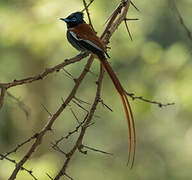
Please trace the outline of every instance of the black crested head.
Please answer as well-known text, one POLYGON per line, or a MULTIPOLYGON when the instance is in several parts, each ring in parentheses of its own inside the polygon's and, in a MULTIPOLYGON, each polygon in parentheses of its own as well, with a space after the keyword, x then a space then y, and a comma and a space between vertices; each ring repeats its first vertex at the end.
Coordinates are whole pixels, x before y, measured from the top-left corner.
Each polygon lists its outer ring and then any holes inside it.
POLYGON ((66 18, 60 18, 60 20, 62 20, 66 22, 67 23, 67 27, 69 28, 74 27, 80 24, 85 23, 85 21, 83 19, 83 13, 81 12, 76 12, 71 14, 66 18))

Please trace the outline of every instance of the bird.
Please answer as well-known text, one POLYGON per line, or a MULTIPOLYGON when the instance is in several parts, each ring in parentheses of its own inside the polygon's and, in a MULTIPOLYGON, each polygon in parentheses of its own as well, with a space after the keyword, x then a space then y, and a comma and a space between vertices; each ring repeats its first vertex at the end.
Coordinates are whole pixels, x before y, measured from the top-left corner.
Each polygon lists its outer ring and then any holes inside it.
POLYGON ((84 16, 83 12, 74 12, 67 17, 65 18, 60 18, 60 20, 64 21, 67 25, 67 31, 66 35, 69 42, 74 48, 81 52, 89 52, 95 55, 99 60, 108 74, 114 85, 121 98, 126 116, 128 126, 129 140, 129 147, 127 165, 127 167, 130 162, 131 157, 132 141, 132 133, 133 135, 133 148, 132 159, 131 168, 133 167, 135 159, 136 147, 136 135, 135 124, 132 110, 129 102, 127 96, 127 94, 120 82, 120 81, 109 63, 106 57, 110 58, 106 50, 106 46, 102 40, 98 37, 96 33, 91 26, 84 21, 84 16))

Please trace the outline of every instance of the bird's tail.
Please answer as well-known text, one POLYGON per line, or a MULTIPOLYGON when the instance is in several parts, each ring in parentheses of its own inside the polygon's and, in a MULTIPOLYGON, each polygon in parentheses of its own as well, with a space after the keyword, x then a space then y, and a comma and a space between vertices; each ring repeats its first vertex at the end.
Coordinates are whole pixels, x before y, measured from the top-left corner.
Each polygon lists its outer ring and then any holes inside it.
POLYGON ((131 167, 132 168, 134 164, 135 159, 136 143, 136 135, 134 119, 132 110, 129 102, 125 91, 122 86, 118 78, 108 62, 105 58, 99 58, 99 59, 110 77, 116 89, 120 95, 122 100, 123 105, 126 116, 128 126, 129 138, 129 148, 128 157, 127 166, 129 163, 131 158, 132 140, 132 132, 133 134, 133 141, 134 139, 133 146, 133 153, 131 167))

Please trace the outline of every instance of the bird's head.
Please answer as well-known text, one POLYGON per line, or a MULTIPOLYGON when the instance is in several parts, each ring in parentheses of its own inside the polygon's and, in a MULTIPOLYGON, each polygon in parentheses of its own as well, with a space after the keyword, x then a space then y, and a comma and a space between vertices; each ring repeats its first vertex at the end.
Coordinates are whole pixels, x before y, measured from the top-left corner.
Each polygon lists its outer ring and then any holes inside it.
POLYGON ((71 14, 66 18, 60 18, 60 20, 65 21, 67 23, 67 27, 69 28, 74 27, 82 23, 86 23, 85 22, 83 19, 83 13, 81 12, 76 12, 71 14))

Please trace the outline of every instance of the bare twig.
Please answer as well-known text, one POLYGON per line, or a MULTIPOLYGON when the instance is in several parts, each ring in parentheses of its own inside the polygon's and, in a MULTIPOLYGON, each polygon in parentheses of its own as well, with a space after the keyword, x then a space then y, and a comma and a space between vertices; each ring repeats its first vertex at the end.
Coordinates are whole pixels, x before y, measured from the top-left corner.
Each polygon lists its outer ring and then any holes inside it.
POLYGON ((88 116, 88 114, 87 114, 82 122, 72 131, 68 132, 69 133, 65 136, 63 136, 54 143, 52 143, 52 148, 54 148, 54 147, 59 145, 59 143, 65 139, 68 139, 69 137, 77 132, 79 132, 77 131, 81 128, 79 127, 83 127, 82 126, 86 120, 88 116))
POLYGON ((164 107, 176 104, 174 102, 172 103, 166 103, 164 104, 160 102, 147 99, 141 96, 135 96, 134 93, 127 93, 127 92, 125 93, 133 99, 131 100, 137 100, 135 99, 140 100, 148 103, 155 104, 156 104, 160 107, 164 107))
POLYGON ((105 104, 103 100, 100 98, 99 103, 100 101, 102 105, 112 112, 114 111, 109 107, 109 106, 105 104))
POLYGON ((86 148, 93 151, 103 153, 104 154, 113 155, 113 154, 105 151, 94 148, 90 147, 91 146, 81 145, 82 147, 80 148, 86 148))
POLYGON ((73 180, 74 180, 72 177, 65 173, 64 172, 64 177, 65 175, 68 179, 73 180))
POLYGON ((49 178, 49 179, 53 180, 53 179, 47 172, 46 174, 49 178))
POLYGON ((140 19, 137 18, 125 18, 126 21, 136 21, 140 19))
POLYGON ((130 5, 130 0, 123 0, 117 7, 114 11, 110 17, 107 22, 108 22, 105 30, 101 36, 101 38, 107 45, 109 42, 109 40, 114 32, 118 29, 119 25, 123 22, 126 17, 128 10, 128 9, 130 5), (119 18, 118 16, 119 14, 119 18))
MULTIPOLYGON (((16 153, 21 147, 30 142, 37 137, 38 134, 34 134, 34 135, 23 142, 19 144, 12 150, 6 153, 3 157, 4 158, 13 153, 16 153)), ((0 160, 2 160, 1 157, 0 160)))
POLYGON ((54 150, 59 152, 65 155, 66 157, 67 155, 67 153, 62 150, 58 145, 52 143, 52 147, 54 150))
POLYGON ((188 38, 192 43, 192 33, 191 32, 186 25, 178 9, 176 5, 175 0, 169 0, 170 5, 174 13, 178 19, 179 22, 185 31, 188 38))
POLYGON ((69 78, 74 80, 75 82, 75 79, 72 74, 67 71, 67 70, 63 68, 63 70, 66 74, 68 78, 69 76, 69 78))
POLYGON ((82 12, 86 10, 87 7, 88 9, 89 7, 94 1, 95 0, 89 0, 91 1, 87 4, 86 8, 85 7, 82 11, 82 12))
POLYGON ((27 119, 29 118, 30 114, 30 108, 22 101, 9 92, 7 92, 8 97, 9 97, 16 101, 16 102, 19 107, 25 114, 27 119))
POLYGON ((52 113, 48 110, 44 104, 41 104, 43 108, 49 115, 49 117, 52 117, 52 113))
POLYGON ((80 122, 78 118, 72 108, 70 108, 71 111, 74 117, 78 123, 79 125, 80 123, 80 122))
MULTIPOLYGON (((88 8, 88 6, 86 2, 86 0, 83 0, 83 3, 85 8, 84 8, 86 11, 89 23, 89 24, 92 28, 95 32, 91 19, 90 16, 90 14, 88 8)), ((92 2, 94 1, 90 1, 90 5, 92 2)))
POLYGON ((85 100, 80 99, 76 97, 73 98, 79 102, 79 103, 83 103, 88 105, 92 105, 90 103, 85 101, 85 100))
MULTIPOLYGON (((73 100, 71 101, 79 107, 79 108, 88 113, 89 111, 80 104, 77 102, 73 100)), ((94 117, 100 118, 98 115, 94 115, 94 117)))
MULTIPOLYGON (((113 12, 105 22, 105 25, 107 22, 107 25, 102 35, 101 34, 101 39, 105 38, 103 37, 106 36, 108 35, 106 34, 110 34, 110 31, 109 31, 114 22, 118 15, 119 13, 120 15, 123 6, 124 6, 122 2, 120 3, 119 4, 113 12)), ((110 42, 108 41, 103 41, 107 44, 110 42)))
POLYGON ((0 83, 1 94, 0 95, 0 109, 2 108, 3 104, 4 97, 7 90, 8 89, 12 87, 21 85, 31 83, 35 81, 41 80, 51 73, 60 71, 63 68, 68 65, 79 61, 84 58, 88 56, 88 53, 83 53, 85 54, 80 54, 74 57, 69 59, 65 59, 64 62, 61 63, 51 68, 48 68, 44 70, 41 74, 34 76, 18 80, 13 80, 12 82, 6 83, 0 83))
POLYGON ((80 54, 74 57, 69 59, 65 59, 64 62, 61 63, 51 68, 44 69, 46 70, 40 74, 35 76, 22 79, 18 80, 14 80, 13 82, 7 83, 0 83, 0 87, 1 89, 5 88, 6 89, 16 86, 25 84, 44 79, 46 76, 54 72, 58 72, 59 71, 63 68, 68 65, 79 61, 84 58, 88 56, 88 53, 83 53, 85 54, 80 54))
POLYGON ((140 11, 132 1, 130 1, 130 4, 138 11, 140 11))
POLYGON ((72 101, 73 103, 77 105, 77 106, 83 110, 88 113, 89 111, 81 105, 80 104, 73 100, 72 101))
POLYGON ((131 40, 132 41, 133 41, 132 36, 127 23, 127 20, 126 19, 124 20, 127 31, 131 40))
MULTIPOLYGON (((29 170, 22 166, 21 169, 22 170, 26 171, 34 180, 38 180, 34 175, 32 170, 29 170)), ((17 162, 14 160, 7 157, 2 154, 0 154, 1 159, 5 159, 10 162, 14 164, 16 165, 14 166, 17 166, 17 162)))

